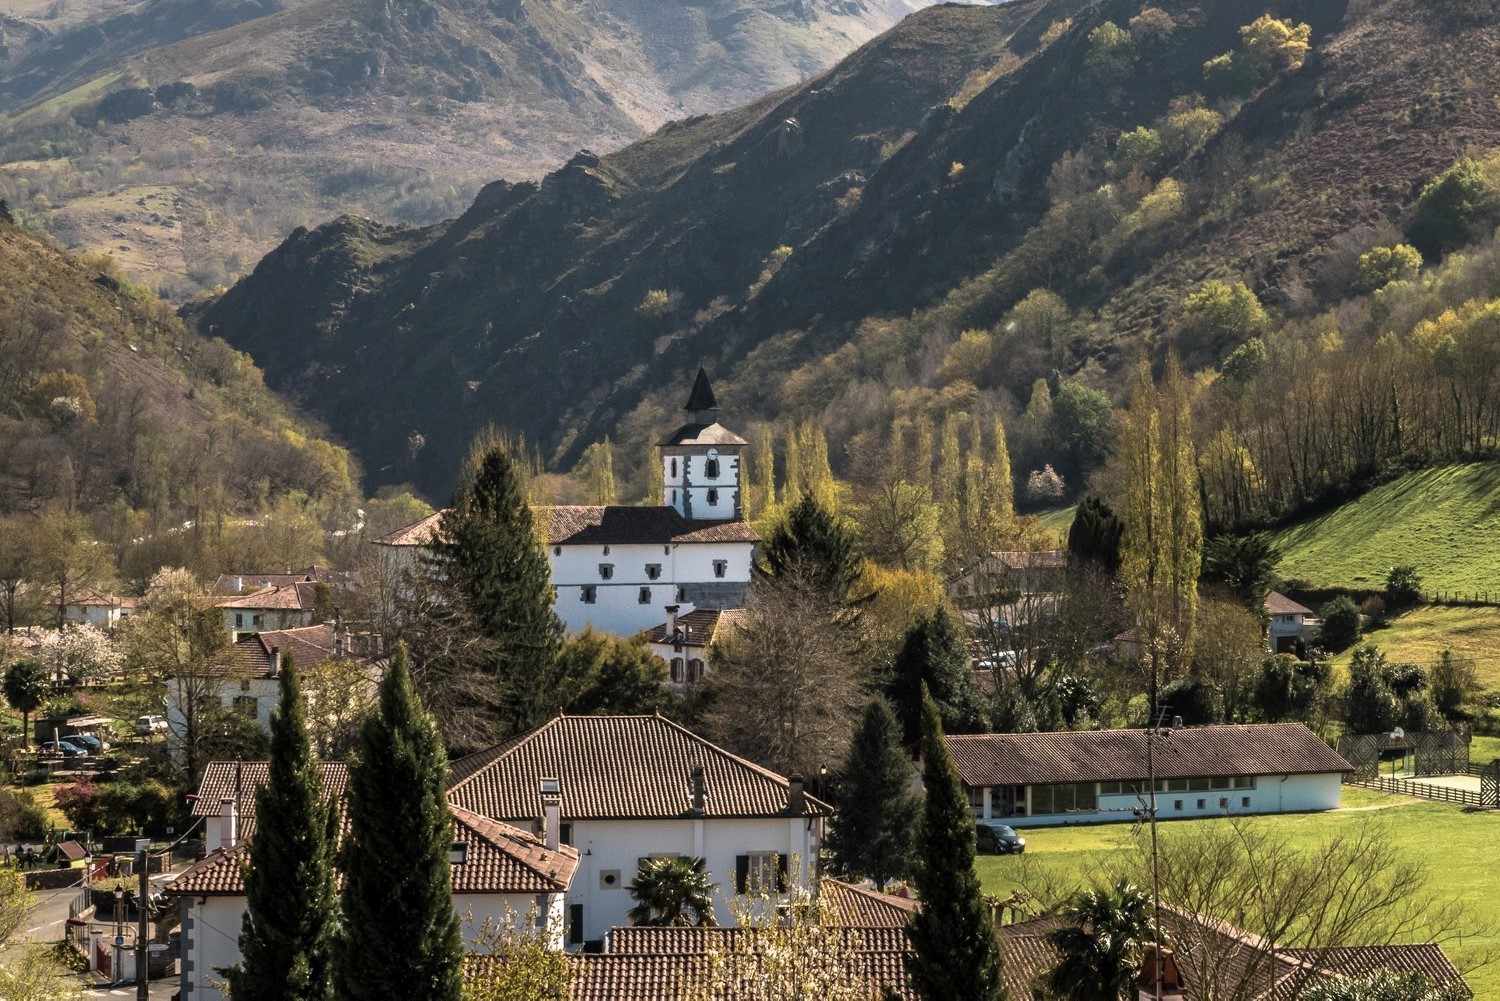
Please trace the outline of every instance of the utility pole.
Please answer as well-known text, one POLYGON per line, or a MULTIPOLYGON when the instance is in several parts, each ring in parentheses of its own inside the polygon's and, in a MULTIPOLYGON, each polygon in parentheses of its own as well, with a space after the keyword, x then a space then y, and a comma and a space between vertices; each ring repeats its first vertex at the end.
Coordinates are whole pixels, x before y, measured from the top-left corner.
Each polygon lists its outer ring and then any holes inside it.
POLYGON ((140 873, 140 883, 138 903, 138 924, 136 950, 137 1001, 149 1001, 147 930, 147 918, 149 895, 149 847, 142 847, 138 852, 138 865, 140 873))

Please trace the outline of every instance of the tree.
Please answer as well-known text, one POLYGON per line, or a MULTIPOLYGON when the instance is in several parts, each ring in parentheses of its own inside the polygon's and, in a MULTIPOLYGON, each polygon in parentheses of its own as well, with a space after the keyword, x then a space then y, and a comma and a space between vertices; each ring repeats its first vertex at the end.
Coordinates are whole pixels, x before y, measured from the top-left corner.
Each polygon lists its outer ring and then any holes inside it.
POLYGON ((50 677, 56 680, 99 681, 113 678, 123 664, 123 655, 109 635, 91 624, 68 623, 63 629, 47 632, 43 637, 39 651, 42 662, 50 677))
POLYGON ((940 564, 943 552, 940 511, 926 487, 914 485, 904 480, 885 480, 869 490, 857 513, 858 534, 864 554, 882 566, 907 570, 932 570, 940 564))
POLYGON ((1264 333, 1270 323, 1270 318, 1253 292, 1241 282, 1229 283, 1211 279, 1184 299, 1181 309, 1177 347, 1187 359, 1195 361, 1216 361, 1234 347, 1264 333))
POLYGON ((759 554, 759 569, 764 575, 774 578, 795 576, 804 584, 823 592, 836 602, 842 603, 848 599, 861 572, 854 533, 810 493, 804 495, 787 511, 785 519, 762 544, 759 554))
POLYGON ((1443 650, 1431 671, 1431 693, 1437 709, 1450 722, 1466 721, 1469 715, 1468 706, 1481 690, 1475 663, 1471 659, 1454 656, 1450 650, 1443 650))
POLYGON ((350 766, 347 800, 347 831, 339 861, 344 876, 341 931, 334 948, 334 988, 341 1001, 399 997, 457 1001, 461 991, 462 933, 452 900, 449 855, 454 832, 445 794, 448 772, 446 756, 433 719, 425 712, 410 681, 405 646, 397 644, 390 669, 382 683, 378 710, 363 726, 358 756, 350 766))
POLYGON ((268 781, 256 794, 256 824, 249 842, 250 861, 244 868, 246 907, 239 939, 241 962, 225 973, 233 1001, 332 1001, 331 953, 338 920, 332 839, 337 831, 337 812, 324 797, 320 775, 307 734, 307 715, 293 658, 287 654, 279 676, 280 703, 272 715, 268 781))
POLYGON ((591 627, 566 639, 559 654, 560 673, 567 679, 567 688, 557 696, 567 712, 580 715, 597 714, 615 715, 650 714, 673 704, 674 696, 667 686, 667 665, 653 653, 643 637, 622 638, 594 631, 591 627))
POLYGON ((860 728, 856 731, 847 760, 834 780, 836 812, 831 820, 826 842, 840 872, 871 879, 882 892, 890 880, 907 876, 914 858, 916 829, 920 802, 913 788, 914 772, 902 746, 896 720, 883 700, 873 700, 868 707, 860 728))
POLYGON ((18 867, 0 867, 0 952, 7 958, 0 965, 0 996, 10 1001, 75 1001, 83 997, 77 976, 57 961, 55 949, 25 941, 23 936, 35 902, 18 867))
POLYGON ((612 445, 607 434, 602 441, 589 446, 584 452, 584 465, 587 472, 590 504, 607 506, 617 503, 617 496, 613 464, 612 445))
POLYGON ((776 505, 774 438, 770 424, 762 424, 757 432, 750 463, 751 468, 746 499, 746 517, 757 521, 764 518, 772 512, 776 505))
POLYGON ((306 706, 307 732, 316 753, 326 760, 336 760, 344 757, 357 742, 360 726, 376 703, 376 684, 369 667, 360 659, 341 657, 318 664, 306 670, 301 677, 306 706))
POLYGON ((1206 61, 1203 65, 1204 89, 1205 95, 1211 98, 1248 98, 1254 91, 1258 81, 1255 67, 1242 51, 1224 52, 1206 61))
POLYGON ((1067 538, 1067 547, 1071 560, 1094 563, 1111 576, 1118 572, 1121 560, 1120 547, 1125 525, 1098 496, 1088 496, 1078 505, 1067 538))
POLYGON ((34 544, 31 519, 11 515, 0 517, 0 621, 7 632, 13 631, 18 624, 25 624, 30 612, 39 611, 29 592, 28 582, 37 576, 38 560, 34 544))
POLYGON ((1342 651, 1357 642, 1360 636, 1361 620, 1359 609, 1352 599, 1346 595, 1341 595, 1324 605, 1320 612, 1323 622, 1320 633, 1320 641, 1325 648, 1334 651, 1342 651))
POLYGON ((1415 567, 1410 565, 1394 566, 1389 572, 1385 582, 1387 608, 1394 612, 1410 607, 1421 600, 1423 582, 1415 567))
POLYGON ((1257 532, 1242 536, 1220 535, 1208 540, 1203 549, 1204 578, 1221 584, 1250 611, 1258 616, 1264 615, 1264 602, 1275 576, 1275 571, 1280 555, 1268 533, 1257 532))
POLYGON ((1470 157, 1464 157, 1424 186, 1406 231, 1407 238, 1425 260, 1435 260, 1453 248, 1470 243, 1492 229, 1500 215, 1500 187, 1480 162, 1470 157))
POLYGON ((1394 246, 1373 248, 1359 257, 1357 264, 1357 277, 1354 289, 1359 292, 1374 292, 1396 281, 1410 280, 1420 272, 1423 262, 1421 253, 1409 244, 1402 243, 1394 246))
POLYGON ((1056 442, 1063 452, 1060 463, 1062 475, 1078 481, 1103 458, 1108 442, 1113 410, 1109 397, 1101 392, 1083 385, 1074 379, 1061 383, 1052 403, 1052 423, 1056 442))
POLYGON ((1243 48, 1250 63, 1263 78, 1279 72, 1298 70, 1303 63, 1309 46, 1311 30, 1309 24, 1274 18, 1269 14, 1263 14, 1253 22, 1240 28, 1243 48))
POLYGON ((29 748, 30 730, 29 715, 38 709, 50 693, 51 686, 43 669, 33 661, 21 661, 11 666, 4 675, 3 686, 4 696, 9 705, 23 715, 23 747, 29 748))
POLYGON ((1107 888, 1092 887, 1077 894, 1061 909, 1062 925, 1047 936, 1061 954, 1060 962, 1046 974, 1047 985, 1056 998, 1077 1001, 1112 1001, 1124 998, 1133 999, 1147 945, 1157 938, 1151 914, 1154 906, 1149 894, 1124 879, 1107 888))
POLYGON ((1130 68, 1135 58, 1134 48, 1130 32, 1111 21, 1106 21, 1090 31, 1088 37, 1089 47, 1084 60, 1086 65, 1103 79, 1109 81, 1124 75, 1130 68))
POLYGON ((1243 720, 1264 654, 1264 636, 1261 618, 1237 602, 1206 599, 1199 605, 1192 665, 1193 675, 1212 686, 1221 702, 1223 718, 1232 721, 1243 720))
POLYGON ((488 673, 500 686, 501 733, 517 733, 539 725, 558 711, 557 692, 561 680, 556 662, 564 631, 555 611, 551 572, 536 529, 522 471, 513 460, 509 443, 491 431, 477 436, 463 468, 453 502, 431 547, 429 573, 443 582, 483 638, 482 660, 459 666, 488 673))
POLYGON ((923 696, 922 739, 923 783, 926 791, 914 884, 922 905, 908 927, 912 951, 907 967, 912 988, 923 998, 974 1001, 1003 1001, 1005 995, 999 942, 974 869, 975 829, 968 800, 945 742, 938 708, 930 698, 923 696))
POLYGON ((1371 644, 1356 650, 1350 662, 1350 682, 1344 693, 1344 719, 1348 732, 1356 734, 1387 733, 1401 722, 1402 706, 1387 677, 1388 666, 1385 657, 1378 647, 1371 644))
POLYGON ((634 925, 657 926, 710 926, 716 924, 713 905, 713 884, 709 883, 705 858, 675 856, 666 858, 644 858, 639 861, 637 873, 628 889, 636 903, 628 912, 628 918, 634 925))
POLYGON ((1027 479, 1027 499, 1034 504, 1043 505, 1059 501, 1065 493, 1065 485, 1062 476, 1057 473, 1049 463, 1043 469, 1031 471, 1027 479))
POLYGON ((945 731, 960 733, 981 732, 985 727, 985 709, 963 638, 953 618, 944 606, 939 605, 928 615, 919 617, 908 631, 893 664, 888 693, 901 726, 903 743, 909 747, 916 747, 920 739, 924 698, 929 696, 938 707, 945 731))
POLYGON ((111 574, 109 550, 91 537, 86 519, 79 513, 53 511, 40 516, 32 526, 32 537, 36 556, 35 569, 39 577, 51 587, 56 600, 56 622, 60 627, 65 621, 66 607, 80 592, 108 585, 111 574))
POLYGON ((1306 1001, 1465 1001, 1471 994, 1460 985, 1454 984, 1438 987, 1419 973, 1384 969, 1359 977, 1336 977, 1313 985, 1300 996, 1306 1001))
POLYGON ((1264 659, 1255 685, 1253 701, 1262 718, 1269 722, 1311 719, 1325 696, 1328 683, 1327 665, 1299 661, 1292 655, 1284 654, 1264 659))
POLYGON ((1116 160, 1126 169, 1149 173, 1157 164, 1164 152, 1160 136, 1156 130, 1143 126, 1139 126, 1134 130, 1121 133, 1116 140, 1115 151, 1116 160))
POLYGON ((556 949, 545 921, 539 924, 534 909, 523 921, 495 920, 487 916, 478 931, 477 948, 471 951, 465 964, 463 1001, 568 1001, 571 969, 566 953, 556 949))
POLYGON ((1181 718, 1186 726, 1200 726, 1220 723, 1224 721, 1223 703, 1213 685, 1204 679, 1190 676, 1173 683, 1161 691, 1160 706, 1163 714, 1181 718))

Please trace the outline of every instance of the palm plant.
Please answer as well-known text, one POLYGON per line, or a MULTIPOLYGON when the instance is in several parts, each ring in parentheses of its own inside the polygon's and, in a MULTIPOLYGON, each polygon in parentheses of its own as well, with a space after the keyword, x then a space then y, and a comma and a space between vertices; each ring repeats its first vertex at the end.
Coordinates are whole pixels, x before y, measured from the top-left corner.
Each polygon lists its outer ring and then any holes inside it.
POLYGON ((704 858, 672 857, 641 859, 635 880, 627 887, 638 904, 627 912, 632 924, 648 926, 707 926, 715 924, 713 905, 713 885, 709 882, 704 858))
POLYGON ((1152 902, 1149 894, 1123 879, 1110 888, 1093 888, 1080 893, 1062 910, 1066 923, 1048 936, 1061 954, 1061 961, 1044 976, 1050 995, 1071 1001, 1097 1001, 1133 997, 1146 945, 1153 939, 1152 902))
POLYGON ((35 663, 22 661, 14 665, 5 673, 3 681, 3 693, 7 702, 23 715, 23 746, 28 747, 30 734, 29 715, 40 707, 50 691, 50 685, 41 667, 35 663))

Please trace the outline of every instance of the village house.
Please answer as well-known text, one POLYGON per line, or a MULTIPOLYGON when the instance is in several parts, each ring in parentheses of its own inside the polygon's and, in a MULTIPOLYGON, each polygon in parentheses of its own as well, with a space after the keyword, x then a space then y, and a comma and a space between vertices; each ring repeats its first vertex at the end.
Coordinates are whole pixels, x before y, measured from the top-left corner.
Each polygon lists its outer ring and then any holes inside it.
POLYGON ((1323 625, 1312 610, 1275 591, 1269 591, 1263 604, 1268 618, 1267 642, 1271 653, 1300 655, 1299 646, 1303 649, 1313 641, 1317 630, 1323 625))
MULTIPOLYGON (((256 792, 268 781, 267 762, 213 762, 208 766, 192 808, 192 816, 205 822, 206 857, 173 880, 164 891, 178 901, 181 919, 180 988, 182 1001, 223 1001, 218 970, 240 961, 238 938, 247 904, 241 866, 249 860, 249 841, 254 829, 256 792)), ((535 812, 548 826, 540 836, 453 807, 454 844, 450 858, 455 910, 463 921, 466 945, 473 949, 482 941, 484 926, 535 920, 556 949, 564 947, 564 898, 579 862, 577 851, 558 843, 557 811, 546 806, 546 797, 533 790, 535 812)), ((322 763, 320 769, 324 795, 343 806, 349 775, 344 763, 322 763)))
POLYGON ((567 897, 571 944, 601 941, 610 928, 625 924, 633 901, 628 890, 642 858, 684 856, 705 858, 710 881, 720 887, 715 916, 719 924, 734 924, 727 897, 784 885, 789 878, 811 878, 830 807, 806 793, 801 779, 782 777, 728 752, 661 716, 562 716, 498 746, 454 762, 449 801, 473 813, 524 828, 535 824, 536 789, 543 778, 556 780, 561 801, 561 841, 580 850, 581 866, 567 897), (793 858, 803 868, 800 876, 790 871, 793 858))
MULTIPOLYGON (((1148 730, 1101 730, 1053 733, 953 735, 946 739, 977 820, 1002 820, 1013 826, 1136 820, 1148 813, 1148 730)), ((1231 726, 1210 726, 1162 730, 1152 739, 1150 772, 1155 776, 1158 817, 1172 819, 1221 815, 1304 812, 1337 809, 1341 801, 1341 780, 1353 767, 1301 722, 1231 726)))
POLYGON ((331 589, 353 593, 359 590, 355 575, 314 564, 302 570, 276 573, 250 573, 240 572, 219 574, 213 585, 212 592, 217 595, 236 596, 273 587, 281 587, 303 583, 321 583, 331 589))
POLYGON ((743 617, 743 609, 699 610, 679 615, 680 605, 670 605, 665 609, 669 618, 648 631, 648 643, 652 652, 669 664, 669 684, 680 687, 702 681, 708 672, 711 646, 743 617))
MULTIPOLYGON (((213 604, 222 611, 226 629, 235 640, 254 632, 290 629, 315 625, 320 600, 319 583, 301 581, 282 585, 272 585, 243 594, 215 598, 213 604)), ((324 603, 328 592, 324 584, 324 603)))
MULTIPOLYGON (((758 536, 744 519, 742 486, 744 439, 717 423, 718 406, 706 374, 700 369, 686 405, 690 420, 659 443, 663 496, 662 506, 609 506, 561 505, 536 509, 545 526, 556 613, 571 633, 588 627, 627 637, 659 625, 666 616, 666 606, 675 605, 684 613, 740 608, 745 603, 758 536)), ((418 564, 419 554, 440 529, 443 511, 374 541, 387 552, 385 572, 394 579, 418 564)))
POLYGON ((92 625, 101 629, 111 629, 119 625, 135 611, 135 598, 94 590, 89 590, 73 595, 63 607, 64 611, 63 617, 66 622, 92 625))

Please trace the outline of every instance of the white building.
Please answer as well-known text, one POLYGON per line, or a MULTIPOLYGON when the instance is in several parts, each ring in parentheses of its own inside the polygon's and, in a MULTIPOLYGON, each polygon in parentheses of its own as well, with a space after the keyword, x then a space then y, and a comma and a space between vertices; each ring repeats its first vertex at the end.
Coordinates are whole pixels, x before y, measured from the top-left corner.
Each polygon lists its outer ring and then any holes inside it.
MULTIPOLYGON (((238 943, 246 902, 241 866, 249 857, 249 839, 253 832, 256 793, 268 779, 267 762, 212 762, 207 768, 192 813, 204 821, 207 856, 175 879, 165 891, 179 901, 181 916, 180 990, 182 1001, 222 1001, 219 969, 235 965, 241 959, 238 943)), ((565 912, 563 898, 579 862, 576 850, 558 844, 555 808, 550 814, 555 823, 542 838, 454 807, 454 847, 451 859, 455 910, 463 921, 466 944, 472 949, 479 941, 486 917, 492 922, 541 920, 557 948, 563 947, 565 912)), ((349 772, 343 763, 320 764, 324 795, 343 804, 349 772)), ((533 793, 539 815, 547 815, 540 792, 533 793)))
MULTIPOLYGON (((954 735, 946 738, 976 818, 1001 820, 1014 827, 1132 820, 1148 814, 1148 730, 1107 730, 1053 733, 954 735)), ((1341 801, 1341 779, 1354 768, 1302 723, 1279 723, 1236 726, 1208 726, 1162 731, 1153 742, 1151 774, 1155 776, 1158 819, 1172 819, 1225 815, 1303 812, 1337 809, 1341 801)))
MULTIPOLYGON (((745 603, 758 536, 743 518, 743 439, 717 423, 717 405, 706 374, 700 369, 686 406, 690 420, 660 443, 664 505, 658 506, 551 506, 536 511, 547 527, 547 551, 556 594, 555 611, 571 633, 592 628, 626 637, 656 626, 667 617, 666 607, 677 604, 682 612, 739 608, 745 603)), ((374 542, 395 555, 386 561, 392 574, 417 566, 417 554, 440 530, 443 511, 374 542)))
POLYGON ((1298 654, 1298 644, 1307 645, 1315 638, 1315 631, 1322 625, 1312 610, 1275 591, 1267 593, 1264 605, 1268 618, 1268 645, 1272 653, 1298 654))
POLYGON ((448 798, 455 806, 522 828, 536 823, 536 790, 543 779, 557 779, 561 797, 561 840, 580 852, 580 866, 567 897, 570 944, 600 941, 612 927, 629 924, 627 913, 634 903, 627 886, 633 881, 640 861, 649 857, 684 856, 703 858, 716 891, 716 918, 720 924, 734 924, 728 901, 736 894, 783 884, 796 858, 804 881, 812 878, 828 806, 805 793, 801 780, 784 778, 735 756, 660 716, 591 717, 562 715, 527 734, 455 762, 448 798))
POLYGON ((712 646, 743 617, 744 609, 700 610, 680 615, 680 606, 671 605, 666 608, 668 619, 649 630, 648 643, 651 651, 669 664, 669 684, 679 687, 702 681, 709 671, 712 646))
POLYGON ((319 583, 310 581, 287 584, 274 584, 243 594, 215 598, 213 603, 223 613, 225 628, 236 641, 248 634, 262 631, 290 629, 314 625, 319 583))
POLYGON ((114 628, 133 613, 135 608, 135 599, 91 590, 73 596, 65 605, 63 617, 65 621, 78 624, 87 624, 106 630, 114 628))

